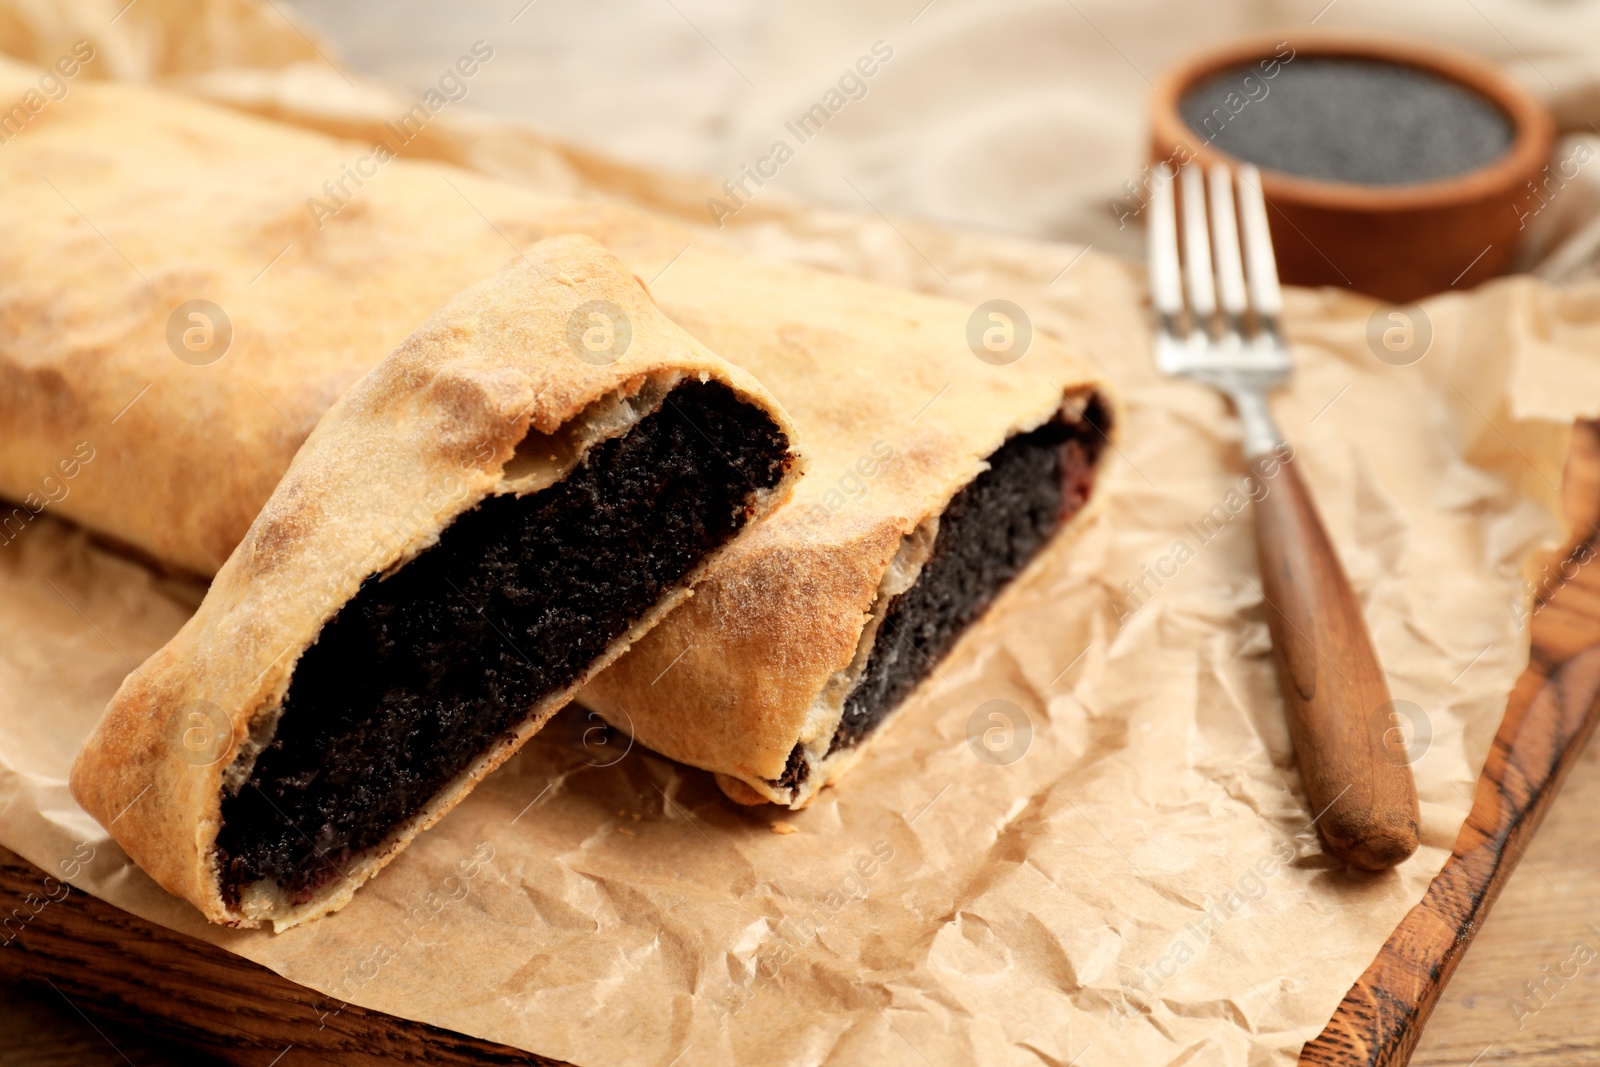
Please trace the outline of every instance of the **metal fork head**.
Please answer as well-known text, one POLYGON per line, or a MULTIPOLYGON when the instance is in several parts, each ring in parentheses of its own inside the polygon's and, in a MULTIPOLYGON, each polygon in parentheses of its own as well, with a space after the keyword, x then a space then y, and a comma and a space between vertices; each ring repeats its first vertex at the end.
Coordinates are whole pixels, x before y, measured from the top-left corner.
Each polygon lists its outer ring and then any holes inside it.
POLYGON ((1202 381, 1228 393, 1238 403, 1241 392, 1259 394, 1284 382, 1290 370, 1290 356, 1279 329, 1281 297, 1258 169, 1248 164, 1240 168, 1237 183, 1227 167, 1217 163, 1206 176, 1197 164, 1185 164, 1175 176, 1167 163, 1160 166, 1148 217, 1150 287, 1157 321, 1156 358, 1160 371, 1202 381), (1174 186, 1181 188, 1181 219, 1178 200, 1174 186))

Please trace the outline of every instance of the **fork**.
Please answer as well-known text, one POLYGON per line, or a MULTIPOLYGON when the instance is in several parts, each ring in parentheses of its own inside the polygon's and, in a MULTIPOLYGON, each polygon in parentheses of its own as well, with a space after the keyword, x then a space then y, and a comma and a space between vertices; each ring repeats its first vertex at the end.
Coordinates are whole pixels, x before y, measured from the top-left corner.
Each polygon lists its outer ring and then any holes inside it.
POLYGON ((1258 559, 1276 667, 1299 767, 1324 846, 1336 857, 1364 870, 1384 870, 1411 856, 1418 844, 1418 805, 1415 784, 1384 677, 1357 601, 1268 405, 1267 392, 1288 380, 1292 361, 1280 328, 1282 301, 1258 169, 1248 165, 1240 168, 1235 212, 1235 183, 1227 165, 1215 164, 1206 176, 1197 164, 1185 164, 1176 175, 1163 163, 1150 205, 1148 227, 1151 296, 1156 318, 1156 363, 1162 372, 1207 384, 1229 397, 1242 425, 1244 458, 1263 488, 1253 507, 1258 559), (1178 208, 1173 184, 1181 185, 1182 233, 1181 269, 1178 208))

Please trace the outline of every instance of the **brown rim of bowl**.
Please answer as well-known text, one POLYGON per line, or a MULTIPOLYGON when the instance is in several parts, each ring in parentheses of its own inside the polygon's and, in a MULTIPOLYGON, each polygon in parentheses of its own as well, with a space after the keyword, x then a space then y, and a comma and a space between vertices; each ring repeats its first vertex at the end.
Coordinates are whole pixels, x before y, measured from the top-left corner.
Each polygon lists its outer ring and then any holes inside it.
POLYGON ((1553 118, 1543 103, 1496 65, 1468 53, 1405 40, 1318 30, 1315 34, 1280 33, 1244 39, 1196 57, 1170 70, 1156 82, 1151 96, 1152 146, 1160 145, 1163 152, 1181 142, 1194 149, 1194 159, 1208 165, 1219 162, 1237 165, 1248 163, 1200 139, 1183 119, 1177 105, 1186 91, 1208 76, 1274 56, 1276 48, 1287 40, 1295 56, 1338 57, 1385 60, 1430 71, 1489 100, 1512 124, 1513 140, 1507 151, 1487 164, 1456 176, 1427 182, 1387 185, 1364 185, 1316 179, 1260 168, 1273 193, 1326 209, 1371 212, 1437 208, 1472 202, 1502 192, 1546 164, 1556 138, 1553 118))

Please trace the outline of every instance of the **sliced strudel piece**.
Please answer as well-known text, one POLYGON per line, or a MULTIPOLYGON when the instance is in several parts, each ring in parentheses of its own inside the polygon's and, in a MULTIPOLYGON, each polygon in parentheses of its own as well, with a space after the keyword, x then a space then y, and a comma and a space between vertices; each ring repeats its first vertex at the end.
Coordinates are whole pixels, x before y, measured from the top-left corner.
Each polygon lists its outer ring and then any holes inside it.
POLYGON ((72 792, 149 874, 218 923, 285 928, 343 906, 359 886, 532 735, 587 679, 663 618, 718 555, 790 492, 798 457, 787 417, 751 375, 722 361, 665 318, 622 265, 587 237, 547 240, 497 275, 449 301, 325 414, 183 630, 127 678, 75 762, 72 792))

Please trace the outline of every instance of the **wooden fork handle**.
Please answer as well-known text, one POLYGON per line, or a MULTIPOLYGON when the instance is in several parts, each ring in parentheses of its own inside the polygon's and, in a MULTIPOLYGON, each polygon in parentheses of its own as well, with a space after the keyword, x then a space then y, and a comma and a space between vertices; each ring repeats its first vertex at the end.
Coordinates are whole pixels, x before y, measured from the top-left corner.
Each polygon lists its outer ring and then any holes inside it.
POLYGON ((1394 726, 1392 701, 1359 606, 1286 445, 1251 462, 1262 488, 1254 509, 1260 570, 1276 665, 1298 762, 1321 837, 1329 852, 1358 868, 1380 871, 1406 860, 1418 847, 1419 801, 1403 738, 1394 726))

